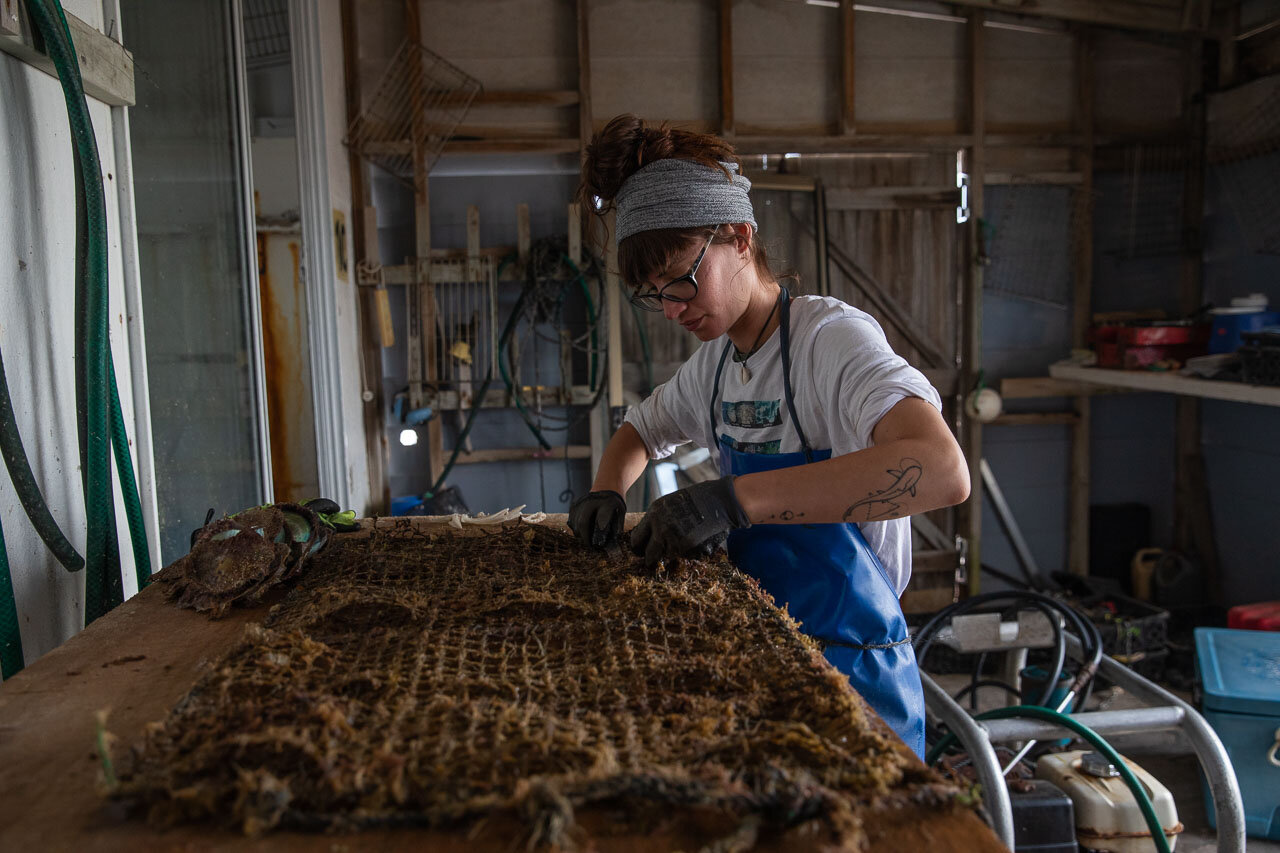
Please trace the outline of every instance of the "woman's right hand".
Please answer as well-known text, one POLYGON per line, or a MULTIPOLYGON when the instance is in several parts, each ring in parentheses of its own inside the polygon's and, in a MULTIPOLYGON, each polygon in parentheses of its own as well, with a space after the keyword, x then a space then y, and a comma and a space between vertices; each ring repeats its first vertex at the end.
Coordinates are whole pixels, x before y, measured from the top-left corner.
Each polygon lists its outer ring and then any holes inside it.
POLYGON ((618 544, 624 525, 626 510, 625 500, 619 492, 609 490, 591 492, 573 503, 568 514, 568 525, 576 537, 586 545, 602 548, 609 548, 618 544))

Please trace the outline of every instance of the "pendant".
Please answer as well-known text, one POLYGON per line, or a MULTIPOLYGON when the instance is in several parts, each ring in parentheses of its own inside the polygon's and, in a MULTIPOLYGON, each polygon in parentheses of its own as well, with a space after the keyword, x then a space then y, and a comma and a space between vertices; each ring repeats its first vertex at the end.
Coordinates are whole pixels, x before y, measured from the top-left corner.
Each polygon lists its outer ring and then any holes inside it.
POLYGON ((744 385, 750 381, 752 375, 745 362, 740 364, 740 372, 741 380, 744 385))

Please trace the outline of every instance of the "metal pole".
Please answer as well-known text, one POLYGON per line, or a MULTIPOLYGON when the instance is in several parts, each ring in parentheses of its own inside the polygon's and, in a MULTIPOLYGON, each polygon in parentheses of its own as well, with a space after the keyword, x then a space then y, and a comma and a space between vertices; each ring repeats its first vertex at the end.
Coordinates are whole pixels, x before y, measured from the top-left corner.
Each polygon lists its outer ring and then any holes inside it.
POLYGON ((1012 850, 1015 842, 1011 804, 1007 787, 993 748, 983 725, 976 721, 924 672, 920 673, 927 706, 931 712, 949 728, 969 754, 983 791, 983 801, 991 817, 993 829, 1003 843, 1012 850))

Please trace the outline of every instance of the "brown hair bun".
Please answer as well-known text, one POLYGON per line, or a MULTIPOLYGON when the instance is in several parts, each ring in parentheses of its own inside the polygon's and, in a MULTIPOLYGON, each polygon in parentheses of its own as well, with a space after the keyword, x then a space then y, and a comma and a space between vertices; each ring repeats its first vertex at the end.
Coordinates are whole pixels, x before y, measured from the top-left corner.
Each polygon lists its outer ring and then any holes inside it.
POLYGON ((642 167, 661 159, 676 158, 689 160, 720 169, 720 162, 739 163, 731 145, 716 136, 671 128, 664 122, 655 126, 632 114, 621 114, 610 120, 603 129, 595 134, 587 147, 577 197, 585 212, 595 212, 595 198, 601 199, 602 209, 609 209, 624 181, 642 167))

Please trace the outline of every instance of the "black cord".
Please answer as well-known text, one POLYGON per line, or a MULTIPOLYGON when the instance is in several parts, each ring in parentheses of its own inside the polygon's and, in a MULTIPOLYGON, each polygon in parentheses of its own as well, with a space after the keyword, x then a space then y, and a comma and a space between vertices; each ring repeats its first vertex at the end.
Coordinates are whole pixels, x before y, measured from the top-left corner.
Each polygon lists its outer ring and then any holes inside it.
POLYGON ((963 688, 952 698, 958 702, 969 694, 972 708, 976 706, 977 689, 987 687, 996 687, 1001 688, 1010 694, 1021 698, 1021 692, 1003 681, 996 679, 982 679, 971 683, 963 688))
POLYGON ((980 595, 952 605, 938 612, 917 632, 913 640, 918 664, 923 668, 923 663, 940 627, 948 620, 983 606, 990 607, 999 602, 1006 602, 1013 607, 1030 606, 1046 614, 1055 633, 1056 661, 1052 676, 1046 685, 1042 704, 1047 705, 1056 687, 1065 657, 1065 643, 1059 621, 1054 614, 1061 614, 1068 626, 1080 639, 1085 662, 1073 682, 1072 687, 1080 696, 1079 707, 1084 708, 1091 691, 1093 678, 1102 654, 1102 641, 1097 627, 1069 605, 1050 596, 1032 591, 998 591, 980 595))

